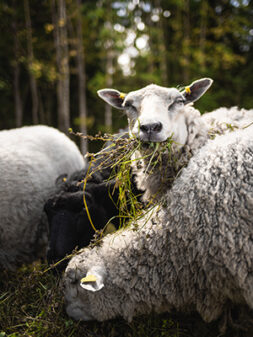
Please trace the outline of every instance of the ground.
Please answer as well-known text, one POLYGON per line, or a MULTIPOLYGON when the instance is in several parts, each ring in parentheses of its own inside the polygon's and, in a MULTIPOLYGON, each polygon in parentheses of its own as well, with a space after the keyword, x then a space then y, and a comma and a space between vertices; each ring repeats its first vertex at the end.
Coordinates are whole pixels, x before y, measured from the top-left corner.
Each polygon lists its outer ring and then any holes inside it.
MULTIPOLYGON (((38 262, 28 266, 24 266, 15 272, 0 271, 0 337, 17 337, 21 336, 28 337, 32 336, 39 337, 55 337, 59 336, 70 337, 161 337, 215 337, 219 335, 218 327, 220 322, 215 322, 211 324, 205 324, 197 314, 189 316, 176 313, 171 314, 167 313, 160 315, 155 314, 135 318, 132 323, 128 323, 122 319, 116 319, 101 323, 95 322, 75 322, 65 314, 61 282, 61 277, 49 270, 47 266, 38 262)), ((229 331, 223 336, 228 337, 240 337, 253 336, 252 329, 251 332, 243 332, 229 331)))

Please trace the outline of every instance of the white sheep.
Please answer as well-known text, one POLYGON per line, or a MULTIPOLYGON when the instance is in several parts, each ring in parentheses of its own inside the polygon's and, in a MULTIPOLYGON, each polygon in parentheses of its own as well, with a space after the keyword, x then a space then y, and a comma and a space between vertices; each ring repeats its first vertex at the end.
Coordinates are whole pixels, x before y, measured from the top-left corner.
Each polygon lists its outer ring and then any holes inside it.
POLYGON ((189 164, 175 181, 171 189, 165 194, 166 200, 163 205, 154 208, 139 222, 138 231, 134 226, 106 237, 101 246, 82 250, 79 255, 72 258, 65 272, 65 296, 67 313, 75 319, 104 321, 121 315, 128 320, 139 314, 168 311, 199 312, 203 319, 208 322, 217 319, 229 309, 231 305, 253 309, 253 135, 253 126, 226 134, 209 141, 191 159, 189 164))
POLYGON ((239 111, 235 108, 231 114, 225 107, 222 113, 231 117, 223 123, 222 118, 215 121, 211 118, 216 112, 202 118, 196 109, 187 104, 194 101, 202 95, 213 82, 209 79, 204 79, 194 82, 182 92, 174 88, 168 89, 152 85, 135 92, 124 95, 115 90, 105 89, 99 92, 100 96, 115 107, 126 110, 129 121, 130 134, 144 141, 162 142, 172 135, 182 157, 186 148, 193 154, 192 158, 185 156, 187 165, 171 185, 160 174, 147 172, 144 161, 137 180, 144 189, 150 191, 146 195, 147 200, 159 187, 157 183, 162 181, 165 186, 161 194, 162 204, 151 209, 138 223, 138 228, 134 225, 125 230, 106 237, 100 247, 84 249, 70 261, 64 276, 66 307, 67 313, 75 319, 101 321, 120 316, 130 321, 134 315, 143 313, 169 311, 174 309, 185 312, 198 311, 205 321, 211 322, 225 312, 229 303, 253 309, 253 231, 252 227, 253 215, 253 159, 253 140, 252 111, 239 111), (216 135, 213 139, 213 131, 216 135))
POLYGON ((158 199, 169 189, 174 179, 182 168, 188 163, 191 157, 213 134, 230 132, 232 127, 241 128, 248 125, 252 120, 253 110, 248 110, 234 108, 230 109, 225 108, 221 108, 215 111, 201 115, 199 111, 193 107, 192 103, 199 99, 214 82, 208 78, 204 78, 194 82, 181 91, 175 88, 165 88, 152 84, 139 90, 124 94, 114 89, 103 89, 98 91, 98 95, 108 103, 116 108, 124 110, 128 118, 129 130, 130 136, 139 138, 142 142, 164 142, 171 136, 175 144, 172 145, 173 157, 170 161, 171 152, 163 152, 162 165, 153 169, 149 164, 150 157, 146 158, 147 150, 142 149, 135 152, 133 156, 133 173, 137 176, 136 181, 138 188, 144 190, 143 201, 150 202, 151 198, 158 199))
POLYGON ((43 126, 29 126, 16 129, 6 130, 0 131, 0 141, 1 145, 0 154, 0 265, 5 268, 13 269, 21 263, 30 262, 40 257, 45 257, 48 240, 48 227, 46 215, 43 210, 44 204, 55 191, 56 187, 55 182, 58 176, 62 174, 71 174, 75 171, 84 168, 84 159, 74 142, 69 139, 66 135, 51 127, 43 126))

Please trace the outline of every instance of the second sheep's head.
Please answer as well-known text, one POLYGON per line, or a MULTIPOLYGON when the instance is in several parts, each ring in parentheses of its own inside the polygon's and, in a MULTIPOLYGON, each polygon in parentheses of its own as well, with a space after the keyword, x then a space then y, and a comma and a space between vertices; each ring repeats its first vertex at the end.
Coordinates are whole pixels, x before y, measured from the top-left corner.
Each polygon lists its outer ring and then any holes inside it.
POLYGON ((117 90, 113 89, 102 89, 98 91, 98 95, 109 104, 118 109, 124 110, 128 118, 130 136, 131 135, 138 138, 144 142, 163 142, 172 137, 174 141, 182 146, 186 144, 188 133, 185 112, 185 105, 192 103, 199 99, 208 89, 211 85, 213 81, 209 78, 204 78, 193 82, 182 91, 175 88, 167 88, 152 84, 140 89, 127 94, 123 94, 117 90))

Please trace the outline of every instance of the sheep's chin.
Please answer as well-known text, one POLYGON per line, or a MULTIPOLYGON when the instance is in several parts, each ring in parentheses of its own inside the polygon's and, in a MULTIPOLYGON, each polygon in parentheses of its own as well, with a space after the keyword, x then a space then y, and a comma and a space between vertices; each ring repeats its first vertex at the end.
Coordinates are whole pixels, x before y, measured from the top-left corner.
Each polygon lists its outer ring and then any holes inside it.
POLYGON ((156 135, 150 135, 150 136, 143 134, 133 134, 135 133, 131 134, 132 136, 137 138, 138 139, 142 142, 144 143, 148 143, 152 142, 159 143, 166 141, 169 137, 162 136, 156 135))

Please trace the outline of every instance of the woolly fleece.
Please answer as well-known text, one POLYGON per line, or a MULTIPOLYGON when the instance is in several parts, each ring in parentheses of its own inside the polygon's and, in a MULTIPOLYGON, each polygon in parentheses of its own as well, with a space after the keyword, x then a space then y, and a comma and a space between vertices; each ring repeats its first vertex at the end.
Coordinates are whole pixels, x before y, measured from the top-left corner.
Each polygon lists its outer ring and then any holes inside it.
POLYGON ((27 262, 28 263, 40 257, 45 257, 48 238, 48 225, 45 213, 43 211, 44 204, 55 191, 55 180, 61 174, 70 174, 84 167, 84 159, 77 147, 66 135, 51 127, 39 125, 24 127, 18 129, 6 130, 0 132, 0 141, 1 145, 0 156, 0 263, 4 268, 13 269, 21 263, 27 262))
POLYGON ((162 156, 162 164, 153 169, 151 164, 152 173, 146 168, 151 166, 149 164, 150 156, 146 159, 138 159, 145 157, 147 152, 140 151, 136 151, 133 156, 133 172, 136 176, 135 182, 138 188, 144 191, 143 201, 149 202, 153 199, 157 201, 170 189, 174 180, 178 175, 182 168, 186 166, 193 155, 214 135, 219 134, 223 134, 247 127, 253 120, 253 110, 239 109, 236 107, 229 108, 223 107, 203 115, 191 105, 184 106, 184 116, 188 134, 185 145, 179 149, 177 144, 172 144, 172 150, 173 156, 165 152, 162 156))
POLYGON ((182 170, 181 175, 175 180, 171 190, 167 192, 163 206, 154 208, 138 224, 138 229, 132 228, 107 236, 100 247, 84 249, 70 261, 64 276, 66 308, 68 314, 75 319, 102 321, 121 316, 130 321, 135 315, 149 313, 153 310, 157 312, 176 310, 187 312, 198 311, 205 321, 209 322, 219 317, 226 309, 230 302, 240 305, 247 305, 249 309, 253 309, 253 139, 253 126, 227 134, 208 141, 191 159, 188 166, 182 170), (87 291, 80 286, 80 281, 90 269, 101 275, 104 287, 96 292, 87 291))

